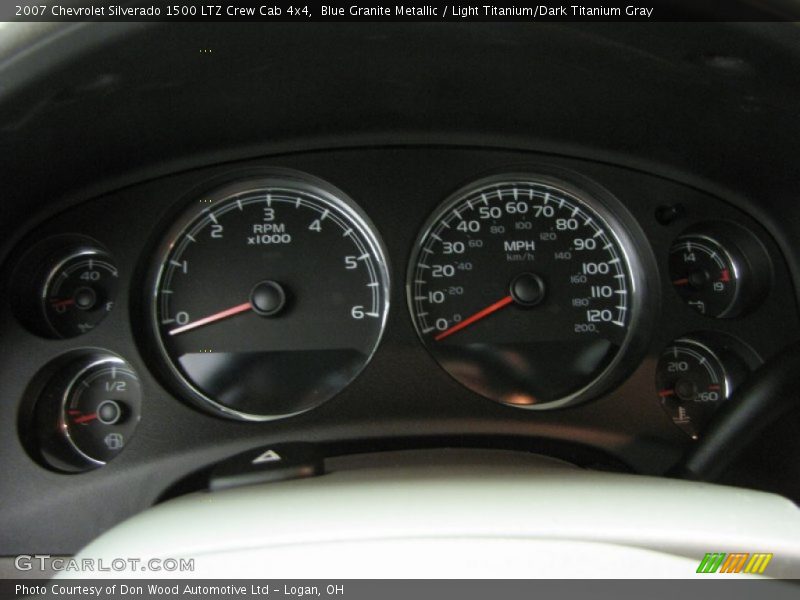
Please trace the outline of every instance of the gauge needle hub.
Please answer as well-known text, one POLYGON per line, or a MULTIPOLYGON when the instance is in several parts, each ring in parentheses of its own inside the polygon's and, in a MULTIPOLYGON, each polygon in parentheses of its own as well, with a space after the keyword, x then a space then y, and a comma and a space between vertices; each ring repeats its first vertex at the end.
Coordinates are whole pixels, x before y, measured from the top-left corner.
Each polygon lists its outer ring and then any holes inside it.
POLYGON ((231 317, 238 314, 252 310, 252 305, 249 301, 238 305, 197 320, 170 330, 168 335, 177 335, 181 333, 231 317))
POLYGON ((467 327, 512 303, 514 299, 509 295, 477 312, 466 319, 441 332, 434 337, 435 341, 439 341, 467 327))

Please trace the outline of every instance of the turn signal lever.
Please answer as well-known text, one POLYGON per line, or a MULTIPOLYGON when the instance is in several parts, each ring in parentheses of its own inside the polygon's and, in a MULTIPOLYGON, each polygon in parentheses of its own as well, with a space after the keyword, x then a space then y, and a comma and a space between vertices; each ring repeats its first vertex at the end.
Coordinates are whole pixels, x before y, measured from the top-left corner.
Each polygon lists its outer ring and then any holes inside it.
POLYGON ((736 390, 730 399, 722 406, 698 444, 668 473, 672 476, 687 479, 710 481, 717 481, 720 477, 748 446, 762 434, 764 430, 792 409, 800 406, 800 342, 796 342, 777 354, 751 374, 736 390))

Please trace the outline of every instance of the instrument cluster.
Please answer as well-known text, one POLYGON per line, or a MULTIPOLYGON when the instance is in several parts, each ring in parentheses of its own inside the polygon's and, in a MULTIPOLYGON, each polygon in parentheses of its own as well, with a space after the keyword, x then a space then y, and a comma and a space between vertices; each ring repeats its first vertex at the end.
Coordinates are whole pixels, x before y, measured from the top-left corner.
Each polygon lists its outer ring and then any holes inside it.
POLYGON ((101 467, 122 453, 157 404, 177 399, 209 415, 237 421, 272 422, 311 411, 350 388, 363 371, 403 369, 387 360, 377 367, 369 364, 385 343, 426 357, 425 378, 450 377, 463 396, 511 408, 533 421, 544 412, 563 415, 599 398, 624 397, 625 411, 647 402, 663 407, 663 419, 696 440, 715 410, 763 359, 771 337, 797 328, 792 289, 780 252, 763 228, 735 206, 674 183, 607 167, 563 161, 496 162, 485 170, 440 178, 437 188, 413 181, 425 168, 397 177, 393 194, 370 171, 386 159, 376 149, 361 174, 353 164, 348 175, 336 179, 335 153, 325 161, 331 179, 286 159, 195 173, 77 204, 30 231, 7 260, 4 279, 10 313, 47 361, 32 374, 20 404, 19 435, 31 458, 50 469, 71 474, 101 467), (99 345, 99 334, 114 315, 126 343, 99 345), (391 329, 413 329, 419 341, 414 349, 391 329), (651 381, 645 394, 641 373, 651 381))

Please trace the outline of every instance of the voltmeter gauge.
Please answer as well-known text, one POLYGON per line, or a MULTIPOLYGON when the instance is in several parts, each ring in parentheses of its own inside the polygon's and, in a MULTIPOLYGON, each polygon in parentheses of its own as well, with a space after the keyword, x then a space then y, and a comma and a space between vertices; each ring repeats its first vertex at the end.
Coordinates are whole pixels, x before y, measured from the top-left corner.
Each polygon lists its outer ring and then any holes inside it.
POLYGON ((690 338, 682 338, 675 341, 662 352, 656 367, 656 389, 659 401, 674 423, 692 438, 697 439, 713 414, 723 402, 729 398, 734 389, 747 373, 747 365, 727 347, 690 338))
POLYGON ((729 318, 738 316, 761 299, 768 287, 770 268, 769 260, 764 249, 751 233, 732 223, 716 223, 694 228, 680 236, 671 247, 669 259, 669 273, 673 287, 686 304, 699 313, 713 318, 729 318))
POLYGON ((670 251, 670 274, 673 286, 686 303, 700 313, 712 317, 726 317, 735 305, 740 292, 743 268, 719 242, 708 236, 691 235, 679 238, 670 251))
POLYGON ((139 422, 141 410, 141 392, 139 380, 132 367, 118 356, 94 353, 72 361, 52 376, 46 384, 36 406, 36 428, 42 458, 51 466, 61 471, 78 472, 103 466, 118 455, 126 446, 132 437, 139 422))

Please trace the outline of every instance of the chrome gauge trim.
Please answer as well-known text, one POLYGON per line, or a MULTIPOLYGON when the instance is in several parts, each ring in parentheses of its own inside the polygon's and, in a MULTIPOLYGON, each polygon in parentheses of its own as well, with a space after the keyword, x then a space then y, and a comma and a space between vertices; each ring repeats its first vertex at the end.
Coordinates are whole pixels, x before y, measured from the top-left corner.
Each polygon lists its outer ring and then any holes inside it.
POLYGON ((651 291, 658 286, 658 273, 654 256, 637 221, 613 195, 598 184, 578 174, 554 169, 544 168, 530 171, 517 171, 498 174, 475 181, 460 188, 436 207, 421 228, 414 244, 406 272, 406 301, 409 315, 418 338, 436 363, 447 375, 472 392, 505 405, 528 410, 548 410, 566 407, 589 400, 608 390, 612 384, 618 382, 623 374, 623 363, 629 360, 632 365, 637 362, 630 357, 641 358, 651 331, 645 321, 652 319, 657 296, 651 291), (625 339, 613 359, 586 385, 574 392, 552 401, 528 405, 513 404, 483 395, 469 388, 445 368, 434 353, 419 326, 414 297, 414 280, 420 254, 435 226, 454 208, 468 197, 499 186, 508 187, 531 184, 547 186, 572 198, 587 208, 609 235, 619 249, 626 267, 629 302, 629 314, 625 339))
POLYGON ((362 366, 346 384, 331 397, 336 396, 359 376, 371 361, 383 338, 390 309, 391 284, 389 263, 384 245, 374 225, 367 215, 349 195, 329 183, 305 173, 281 169, 268 169, 254 173, 250 172, 220 185, 210 186, 205 194, 195 192, 184 200, 211 199, 210 203, 203 208, 192 205, 182 211, 170 227, 158 250, 156 266, 148 278, 149 295, 147 299, 150 337, 154 339, 160 364, 165 367, 169 378, 179 385, 182 397, 187 397, 196 405, 212 413, 236 420, 254 422, 266 422, 295 416, 312 410, 331 398, 295 412, 272 414, 255 414, 234 409, 220 403, 203 392, 175 365, 162 339, 159 320, 159 296, 167 259, 172 253, 176 243, 202 219, 204 215, 244 194, 281 192, 305 195, 339 212, 357 232, 375 260, 375 279, 381 283, 383 299, 377 298, 380 314, 379 332, 362 366))
MULTIPOLYGON (((732 280, 734 292, 730 301, 723 311, 716 315, 707 315, 698 313, 710 318, 727 318, 732 315, 740 301, 742 292, 742 279, 744 271, 742 267, 722 242, 707 234, 701 233, 686 233, 679 236, 672 245, 669 252, 670 256, 674 253, 680 250, 681 246, 685 244, 690 244, 692 240, 702 240, 711 247, 704 250, 710 250, 709 255, 712 259, 715 252, 719 254, 732 270, 732 280)), ((673 286, 673 291, 684 303, 688 305, 687 300, 683 298, 673 286)), ((702 243, 697 246, 703 247, 702 243)))
POLYGON ((106 461, 99 460, 92 457, 85 453, 73 439, 66 421, 67 407, 76 384, 83 379, 86 374, 106 365, 114 365, 121 366, 123 370, 129 373, 135 378, 137 378, 136 374, 123 359, 115 356, 105 356, 96 359, 89 362, 74 374, 65 387, 59 404, 58 423, 58 427, 64 439, 72 450, 83 460, 89 465, 99 467, 106 465, 106 461))

